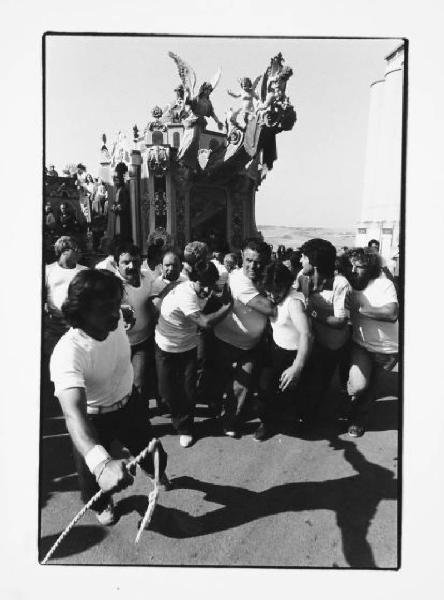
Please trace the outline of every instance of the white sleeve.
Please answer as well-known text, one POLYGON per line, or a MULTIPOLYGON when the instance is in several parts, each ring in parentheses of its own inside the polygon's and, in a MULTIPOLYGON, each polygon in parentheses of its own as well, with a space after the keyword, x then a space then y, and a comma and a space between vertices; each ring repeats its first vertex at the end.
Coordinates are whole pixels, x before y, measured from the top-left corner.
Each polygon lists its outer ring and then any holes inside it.
POLYGON ((50 376, 54 384, 55 390, 54 394, 58 397, 59 393, 63 390, 76 387, 81 388, 86 388, 84 375, 85 367, 85 358, 78 346, 62 343, 66 340, 62 340, 62 342, 56 345, 50 361, 50 376))
POLYGON ((253 282, 244 276, 241 277, 240 278, 236 272, 235 276, 229 279, 229 284, 232 295, 234 299, 236 299, 243 304, 246 305, 254 298, 260 294, 253 282))
POLYGON ((191 286, 186 285, 181 289, 180 298, 180 309, 185 316, 196 313, 201 311, 201 305, 199 304, 197 295, 191 287, 191 286))
POLYGON ((392 281, 386 278, 387 279, 380 279, 380 292, 378 295, 378 301, 374 306, 380 307, 390 303, 398 303, 396 289, 392 281))

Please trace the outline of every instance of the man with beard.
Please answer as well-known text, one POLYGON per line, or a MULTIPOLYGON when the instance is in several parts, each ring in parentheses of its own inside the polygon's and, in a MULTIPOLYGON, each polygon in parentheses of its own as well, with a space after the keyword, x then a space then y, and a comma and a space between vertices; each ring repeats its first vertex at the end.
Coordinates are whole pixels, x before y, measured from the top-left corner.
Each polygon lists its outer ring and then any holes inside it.
POLYGON ((214 328, 214 342, 211 363, 214 378, 213 382, 214 404, 220 407, 224 391, 228 390, 225 404, 224 433, 229 437, 238 437, 248 393, 252 388, 254 368, 260 355, 260 348, 267 322, 267 317, 274 314, 276 310, 274 303, 259 292, 257 286, 264 268, 270 259, 270 246, 259 239, 249 238, 244 243, 242 253, 242 268, 232 271, 229 276, 228 285, 233 301, 233 307, 224 320, 214 328))
MULTIPOLYGON (((110 272, 103 270, 83 270, 77 274, 69 285, 67 298, 62 308, 65 319, 72 326, 55 347, 50 364, 51 377, 66 420, 66 425, 74 446, 74 457, 79 478, 82 500, 86 503, 100 488, 104 493, 93 506, 100 524, 110 525, 116 522, 111 494, 127 487, 134 480, 126 467, 125 461, 114 459, 111 454, 111 443, 116 439, 135 456, 147 446, 151 438, 151 433, 147 407, 133 387, 133 371, 130 359, 130 348, 120 311, 123 289, 122 282, 110 272)), ((166 464, 166 453, 160 445, 160 467, 164 487, 169 483, 164 472, 166 464)), ((150 454, 140 465, 151 478, 155 472, 152 458, 150 454)))
POLYGON ((378 369, 391 371, 398 361, 398 300, 394 284, 382 274, 381 258, 371 247, 354 249, 351 253, 352 271, 350 279, 353 289, 351 301, 351 317, 353 328, 353 343, 348 384, 348 392, 351 400, 348 432, 351 437, 359 437, 364 434, 366 419, 374 397, 374 385, 378 369))

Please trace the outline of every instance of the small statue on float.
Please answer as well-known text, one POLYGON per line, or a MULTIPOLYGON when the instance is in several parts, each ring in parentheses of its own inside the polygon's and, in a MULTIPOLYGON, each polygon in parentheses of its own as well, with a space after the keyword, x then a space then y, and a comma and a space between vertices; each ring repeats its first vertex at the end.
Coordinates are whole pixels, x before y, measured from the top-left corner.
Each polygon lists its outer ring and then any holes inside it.
POLYGON ((258 76, 253 83, 249 77, 243 77, 238 80, 241 88, 241 93, 235 93, 227 89, 227 93, 231 96, 240 100, 240 105, 238 109, 231 112, 229 120, 232 124, 244 130, 249 120, 255 113, 258 103, 260 99, 256 92, 256 88, 262 76, 258 76))
POLYGON ((107 237, 112 239, 118 234, 123 240, 132 238, 131 227, 130 200, 128 191, 125 185, 124 176, 128 169, 125 163, 119 163, 116 167, 113 179, 115 187, 115 195, 114 200, 108 208, 108 218, 107 237))
POLYGON ((177 66, 179 75, 183 85, 184 93, 184 113, 182 121, 185 129, 181 145, 178 152, 177 158, 180 163, 195 172, 198 167, 198 156, 200 135, 205 129, 207 122, 206 118, 212 117, 221 131, 225 127, 216 115, 211 101, 210 96, 217 85, 221 75, 220 68, 210 82, 205 82, 201 85, 197 94, 195 94, 196 75, 192 68, 176 54, 169 52, 169 56, 174 60, 177 66))

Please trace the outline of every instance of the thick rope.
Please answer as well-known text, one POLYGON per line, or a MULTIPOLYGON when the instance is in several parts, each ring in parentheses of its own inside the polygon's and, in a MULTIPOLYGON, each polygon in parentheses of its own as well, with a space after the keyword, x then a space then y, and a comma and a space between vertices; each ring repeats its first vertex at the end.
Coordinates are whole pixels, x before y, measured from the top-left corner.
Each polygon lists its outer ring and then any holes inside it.
POLYGON ((150 493, 148 497, 149 501, 148 506, 139 528, 137 535, 135 539, 135 544, 138 543, 143 530, 147 527, 150 522, 154 509, 156 505, 159 494, 159 452, 156 446, 154 453, 154 489, 150 493))
MULTIPOLYGON (((58 538, 46 555, 41 564, 46 564, 49 559, 53 554, 63 540, 68 534, 74 526, 85 514, 90 507, 100 498, 104 491, 99 490, 76 515, 58 538)), ((157 466, 158 464, 158 440, 154 437, 145 449, 136 457, 125 466, 128 470, 134 467, 144 460, 148 454, 155 452, 155 463, 157 455, 157 466)), ((155 492, 156 490, 156 482, 155 484, 155 492)))

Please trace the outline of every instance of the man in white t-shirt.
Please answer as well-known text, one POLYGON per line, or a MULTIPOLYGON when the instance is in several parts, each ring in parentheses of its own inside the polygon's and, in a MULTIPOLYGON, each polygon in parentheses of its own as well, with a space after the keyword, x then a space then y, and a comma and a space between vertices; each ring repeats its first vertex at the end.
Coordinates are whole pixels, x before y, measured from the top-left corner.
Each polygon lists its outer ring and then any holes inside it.
MULTIPOLYGON (((151 439, 148 408, 133 387, 133 373, 130 357, 130 346, 126 335, 120 310, 123 289, 122 282, 110 272, 99 270, 84 270, 77 274, 69 286, 67 298, 62 307, 64 316, 71 327, 54 348, 50 366, 51 377, 66 420, 66 425, 74 446, 74 454, 83 501, 87 502, 100 488, 104 493, 93 506, 100 524, 111 525, 115 520, 111 494, 128 486, 133 481, 124 461, 113 459, 111 453, 111 443, 117 438, 135 457, 147 446, 151 439)), ((151 478, 154 473, 153 461, 150 453, 140 465, 151 478)), ((166 454, 159 443, 160 469, 163 474, 166 464, 166 454)), ((167 486, 167 480, 165 475, 162 482, 167 486)))
POLYGON ((78 264, 80 252, 77 242, 72 238, 68 236, 62 236, 56 242, 54 246, 56 261, 45 267, 45 288, 46 306, 44 326, 45 355, 49 358, 55 345, 62 335, 67 331, 69 327, 64 318, 61 310, 63 302, 66 298, 69 284, 77 273, 87 267, 78 264))
POLYGON ((351 398, 350 424, 348 430, 349 436, 358 437, 364 434, 367 415, 374 398, 374 388, 375 376, 378 369, 391 371, 398 361, 398 300, 394 284, 381 273, 381 257, 371 248, 357 248, 351 252, 352 270, 351 281, 353 288, 351 303, 351 317, 353 328, 353 344, 348 385, 348 392, 351 398))
POLYGON ((258 291, 256 286, 264 268, 270 259, 270 247, 264 242, 255 238, 249 238, 244 244, 242 252, 242 268, 231 272, 228 283, 233 301, 233 307, 224 320, 214 327, 214 342, 210 368, 214 376, 212 390, 215 406, 221 406, 223 393, 228 389, 225 404, 224 433, 232 438, 239 435, 247 397, 252 388, 253 371, 260 353, 260 346, 267 323, 267 317, 274 314, 276 309, 273 303, 258 291))

